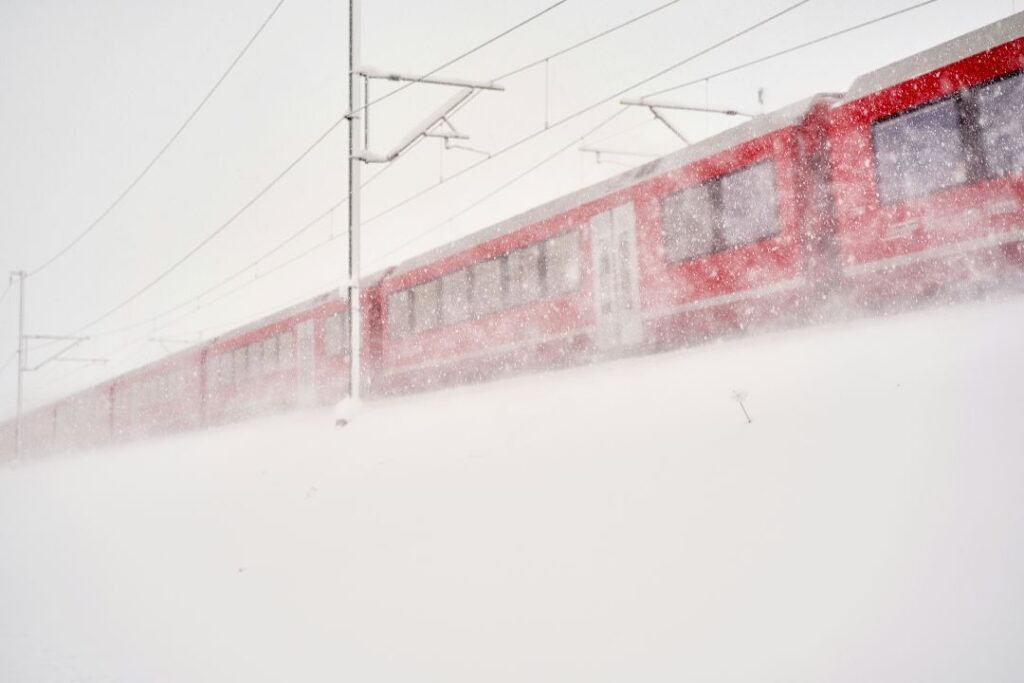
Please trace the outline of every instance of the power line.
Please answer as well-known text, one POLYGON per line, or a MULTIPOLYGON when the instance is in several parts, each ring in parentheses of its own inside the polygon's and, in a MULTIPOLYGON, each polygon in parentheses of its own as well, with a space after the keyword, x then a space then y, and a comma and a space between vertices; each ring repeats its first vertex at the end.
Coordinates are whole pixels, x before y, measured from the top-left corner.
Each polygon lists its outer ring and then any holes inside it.
MULTIPOLYGON (((901 14, 932 4, 938 0, 927 0, 914 5, 841 30, 820 37, 762 57, 716 73, 687 83, 678 85, 652 94, 659 94, 700 82, 736 71, 799 50, 830 39, 888 19, 901 14)), ((659 73, 609 97, 555 123, 552 127, 558 125, 589 111, 629 90, 639 86, 687 62, 748 32, 786 13, 795 9, 809 0, 804 0, 803 2, 799 2, 764 20, 698 53, 660 72, 659 73)), ((545 129, 530 135, 504 148, 490 157, 457 172, 443 181, 424 190, 408 197, 397 204, 370 218, 365 222, 368 222, 394 210, 407 203, 432 190, 441 184, 488 161, 492 158, 526 142, 536 137, 548 129, 545 129)), ((559 154, 565 151, 566 147, 559 150, 554 154, 546 158, 526 172, 518 175, 513 179, 490 193, 477 202, 449 218, 445 223, 447 223, 463 214, 504 189, 559 154)), ((156 329, 163 329, 196 312, 211 306, 237 291, 251 284, 256 281, 248 281, 240 286, 211 301, 168 322, 156 329)), ((321 220, 332 211, 346 201, 343 199, 298 231, 295 235, 279 245, 276 249, 291 241, 296 236, 321 220)), ((316 244, 313 249, 309 249, 268 271, 259 277, 262 277, 276 271, 289 265, 312 251, 326 245, 324 244, 316 244)), ((504 77, 538 64, 545 60, 540 60, 520 69, 505 75, 504 77)), ((117 349, 112 353, 117 353, 125 348, 145 340, 143 339, 128 344, 117 349)), ((420 234, 412 240, 406 243, 403 247, 422 237, 422 235, 438 227, 437 225, 433 228, 420 234)), ((592 37, 585 42, 595 39, 601 35, 606 35, 610 30, 592 37)), ((578 44, 559 52, 562 54, 570 49, 574 49, 581 44, 578 44)), ((324 289, 330 286, 329 283, 319 287, 316 291, 324 289)), ((214 287, 214 289, 225 284, 228 280, 224 280, 214 287)), ((652 13, 668 5, 664 5, 651 11, 652 13)), ((13 356, 5 363, 4 369, 10 362, 13 356)), ((605 125, 612 117, 601 123, 605 125)), ((385 256, 398 250, 396 249, 384 255, 385 256)), ((253 264, 249 264, 245 269, 251 268, 253 264)), ((638 20, 643 17, 638 17, 630 22, 638 20)), ((574 140, 572 144, 574 144, 579 140, 574 140)), ((0 295, 1 302, 4 295, 0 295)), ((236 276, 241 273, 236 273, 232 278, 236 276)), ((203 294, 207 293, 213 290, 208 290, 203 294)), ((276 306, 274 310, 280 309, 276 306)), ((79 368, 75 370, 80 370, 85 368, 79 368)), ((627 130, 632 130, 634 127, 627 130)))
POLYGON ((570 0, 559 0, 509 28, 431 70, 417 79, 404 83, 399 87, 373 100, 366 103, 361 107, 348 114, 355 115, 365 110, 370 106, 383 101, 422 81, 478 51, 541 17, 569 1, 570 0))
POLYGON ((589 105, 509 144, 483 159, 455 172, 440 182, 410 195, 404 199, 363 221, 365 225, 396 210, 433 190, 440 185, 450 181, 474 169, 551 130, 585 114, 610 101, 706 54, 806 4, 812 0, 800 0, 786 8, 739 31, 655 73, 589 105))
MULTIPOLYGON (((727 69, 663 90, 652 93, 649 97, 731 73, 753 65, 767 61, 854 31, 937 2, 939 0, 927 0, 916 4, 840 30, 817 38, 761 57, 727 69)), ((514 147, 518 146, 543 133, 548 129, 543 129, 521 139, 509 146, 474 164, 451 175, 442 182, 446 182, 465 172, 467 172, 514 147)), ((364 224, 368 223, 416 199, 437 187, 440 183, 409 196, 398 203, 367 219, 364 224)), ((598 105, 593 105, 549 126, 553 127, 567 120, 593 108, 598 105)), ((769 21, 795 8, 803 3, 788 7, 780 13, 769 18, 764 21, 769 21)), ((624 90, 596 104, 601 104, 625 92, 624 90)), ((386 255, 393 253, 398 250, 390 250, 386 255)), ((456 216, 448 220, 453 220, 456 216)))
POLYGON ((109 215, 149 172, 184 131, 234 69, 279 10, 285 0, 279 0, 270 13, 207 93, 157 153, 105 210, 77 236, 46 261, 28 274, 35 275, 47 268, 69 251, 83 239, 109 215))
MULTIPOLYGON (((364 226, 433 190, 437 187, 527 142, 551 129, 570 121, 627 92, 734 40, 796 9, 812 0, 800 0, 792 5, 708 47, 661 71, 553 123, 546 128, 540 129, 490 155, 490 156, 454 173, 443 180, 412 195, 363 221, 364 226)), ((314 246, 301 253, 298 257, 288 260, 287 265, 327 244, 323 243, 314 246)), ((345 118, 340 118, 334 125, 340 124, 345 118)), ((191 302, 179 305, 177 310, 187 305, 191 302)), ((335 208, 343 203, 344 199, 333 207, 335 208)), ((317 220, 323 219, 323 213, 317 220)), ((244 270, 246 270, 254 264, 250 264, 244 270)), ((305 226, 310 227, 312 223, 305 226)), ((374 262, 379 261, 379 257, 374 262)))
POLYGON ((7 286, 0 295, 0 303, 2 303, 5 298, 12 288, 14 282, 10 280, 7 286))
POLYGON ((492 80, 500 81, 561 56, 587 44, 652 15, 680 2, 682 0, 672 0, 600 32, 558 51, 512 70, 492 80))
POLYGON ((785 55, 828 40, 860 29, 937 2, 939 0, 925 0, 925 1, 834 32, 819 37, 761 57, 721 71, 706 77, 695 79, 657 91, 651 93, 644 97, 652 97, 718 77, 785 55))
MULTIPOLYGON (((121 310, 173 272, 233 223, 241 215, 267 193, 342 123, 350 116, 359 112, 350 112, 340 117, 332 123, 306 148, 251 199, 212 232, 160 274, 118 304, 78 328, 73 334, 77 334, 88 329, 121 310)), ((544 15, 570 0, 559 0, 539 12, 492 37, 432 70, 421 78, 425 78, 457 62, 544 15)), ((417 82, 413 81, 402 86, 375 101, 364 106, 380 101, 417 82)))
MULTIPOLYGON (((412 195, 367 219, 362 223, 365 225, 395 210, 447 182, 499 156, 552 129, 578 117, 619 96, 691 61, 793 11, 812 0, 799 0, 799 1, 713 44, 658 72, 611 95, 553 123, 510 144, 486 158, 454 173, 442 181, 412 195)), ((321 244, 312 247, 286 263, 287 265, 325 245, 321 244)), ((344 117, 337 121, 335 125, 340 124, 344 117)), ((440 69, 435 69, 432 73, 440 69)))
MULTIPOLYGON (((104 336, 113 334, 146 324, 191 304, 195 300, 218 288, 268 257, 324 218, 347 201, 347 195, 322 214, 305 225, 269 252, 195 297, 144 321, 100 333, 92 336, 104 336)), ((618 30, 650 16, 680 2, 681 0, 670 1, 638 15, 576 43, 553 53, 544 58, 522 66, 493 80, 501 80, 549 60, 565 54, 618 30)), ((554 9, 567 0, 563 0, 548 7, 516 25, 429 72, 425 78, 450 65, 554 9)), ((343 121, 344 117, 332 123, 332 130, 343 121)), ((374 101, 378 102, 401 89, 400 88, 374 101)), ((312 147, 319 144, 325 136, 321 136, 312 147)), ((85 327, 96 323, 98 319, 85 327)), ((408 87, 411 83, 402 86, 408 87)))
MULTIPOLYGON (((319 223, 348 201, 349 197, 345 196, 299 228, 262 255, 217 282, 201 292, 180 303, 146 319, 116 328, 94 333, 90 336, 94 338, 109 336, 120 333, 146 325, 193 304, 198 304, 199 300, 263 262, 319 223)), ((385 166, 373 176, 363 183, 362 188, 368 187, 393 165, 389 164, 385 166)), ((276 269, 260 274, 260 278, 276 269)), ((326 245, 322 243, 317 243, 318 248, 326 245)), ((335 238, 342 236, 344 232, 339 234, 335 238)), ((251 279, 247 284, 253 284, 251 279)))

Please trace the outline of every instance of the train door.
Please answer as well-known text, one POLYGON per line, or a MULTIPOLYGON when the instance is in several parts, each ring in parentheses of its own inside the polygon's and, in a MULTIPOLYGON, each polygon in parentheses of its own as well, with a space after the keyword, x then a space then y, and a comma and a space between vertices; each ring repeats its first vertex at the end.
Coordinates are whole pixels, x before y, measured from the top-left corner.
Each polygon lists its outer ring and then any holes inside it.
POLYGON ((593 288, 597 328, 596 337, 598 349, 607 349, 640 343, 643 331, 640 310, 634 204, 629 203, 595 216, 590 221, 593 267, 593 288))
POLYGON ((316 388, 315 384, 316 370, 314 320, 305 320, 296 325, 296 348, 297 392, 298 400, 301 405, 310 405, 316 402, 316 388))

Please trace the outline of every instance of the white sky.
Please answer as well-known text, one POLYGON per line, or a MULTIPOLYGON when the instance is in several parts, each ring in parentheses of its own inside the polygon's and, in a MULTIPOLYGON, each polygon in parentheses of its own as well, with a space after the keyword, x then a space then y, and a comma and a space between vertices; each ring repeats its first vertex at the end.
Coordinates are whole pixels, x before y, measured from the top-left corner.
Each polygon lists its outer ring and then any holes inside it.
MULTIPOLYGON (((154 0, 8 0, 0 5, 0 120, 4 143, 0 166, 0 270, 35 269, 89 224, 114 199, 176 129, 271 10, 277 0, 181 0, 171 3, 154 0)), ((342 113, 346 104, 347 3, 343 0, 288 0, 232 74, 166 155, 119 207, 70 253, 28 282, 27 328, 30 334, 65 334, 110 308, 166 268, 251 198, 342 113)), ((479 207, 380 262, 378 258, 464 208, 588 130, 618 109, 613 102, 537 138, 365 227, 364 263, 380 268, 620 171, 622 166, 598 164, 574 147, 479 207)), ((765 107, 772 110, 817 91, 844 91, 857 75, 1004 17, 1017 9, 1015 0, 941 0, 922 9, 784 57, 667 95, 679 101, 757 109, 757 89, 765 87, 765 107)), ((623 88, 792 3, 788 0, 685 1, 550 63, 549 118, 553 121, 623 88)), ((182 268, 93 331, 135 323, 192 297, 251 261, 340 199, 345 191, 346 132, 343 125, 261 200, 182 268)), ((145 336, 205 338, 306 297, 344 273, 345 239, 341 240, 159 331, 143 328, 91 340, 74 352, 79 356, 110 356, 108 365, 82 368, 56 363, 27 376, 26 401, 33 406, 167 353, 145 336)), ((424 73, 550 4, 548 0, 513 3, 475 0, 363 1, 363 62, 380 68, 424 73)), ((574 0, 445 71, 453 77, 488 79, 543 56, 666 1, 574 0)), ((911 0, 813 0, 790 14, 631 93, 636 96, 705 75, 915 3, 911 0)), ((542 66, 506 80, 506 93, 483 93, 454 117, 473 147, 496 150, 544 125, 544 71, 542 66)), ((364 218, 374 214, 479 157, 462 151, 440 154, 437 140, 424 141, 364 193, 364 218)), ((372 110, 372 149, 383 151, 451 94, 444 87, 415 86, 372 110)), ((609 147, 662 154, 677 148, 676 139, 642 110, 629 110, 587 140, 609 147)), ((12 290, 0 305, 0 365, 17 345, 17 292, 12 290)), ((325 220, 265 263, 263 271, 330 237, 332 221, 325 220)), ((733 124, 735 120, 695 114, 674 117, 688 135, 698 140, 733 124)), ((14 363, 0 374, 0 416, 14 412, 14 363)), ((333 219, 334 233, 341 233, 347 217, 343 206, 333 219)), ((252 272, 206 298, 228 291, 252 272)))

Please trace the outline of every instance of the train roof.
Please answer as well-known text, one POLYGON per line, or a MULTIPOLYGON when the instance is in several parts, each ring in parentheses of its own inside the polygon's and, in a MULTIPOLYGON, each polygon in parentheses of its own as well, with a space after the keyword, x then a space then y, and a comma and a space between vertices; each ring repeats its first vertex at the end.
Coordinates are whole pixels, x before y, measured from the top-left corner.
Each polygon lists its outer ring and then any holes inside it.
POLYGON ((914 78, 1021 37, 1024 33, 1024 12, 1020 12, 924 51, 885 66, 856 78, 843 102, 852 101, 914 78))
POLYGON ((523 227, 552 217, 601 197, 629 187, 648 178, 685 165, 773 132, 800 123, 816 102, 838 97, 830 94, 818 94, 772 112, 762 115, 701 141, 595 184, 562 196, 459 239, 396 264, 391 273, 402 274, 517 230, 523 227))

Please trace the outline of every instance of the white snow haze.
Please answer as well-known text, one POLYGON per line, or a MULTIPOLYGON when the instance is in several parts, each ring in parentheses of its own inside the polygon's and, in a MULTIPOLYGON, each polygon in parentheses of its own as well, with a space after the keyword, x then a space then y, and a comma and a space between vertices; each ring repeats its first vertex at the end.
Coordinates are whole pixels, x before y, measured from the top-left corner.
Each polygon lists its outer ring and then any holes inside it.
MULTIPOLYGON (((439 75, 498 83, 447 115, 459 138, 424 137, 393 163, 365 165, 361 253, 368 285, 359 319, 340 298, 347 271, 348 0, 3 0, 0 9, 0 444, 21 449, 13 428, 19 375, 41 453, 0 454, 0 683, 825 683, 1024 682, 1024 89, 1015 51, 985 52, 1003 71, 974 82, 943 80, 934 112, 890 94, 931 67, 871 91, 888 109, 844 137, 833 133, 869 117, 838 97, 859 77, 903 59, 1024 10, 1016 0, 524 0, 361 0, 363 66, 420 76, 482 44, 439 75), (719 111, 650 110, 618 101, 655 93, 696 109, 750 112, 744 140, 719 135, 740 120, 719 111), (172 372, 113 379, 188 348, 172 372), (694 144, 685 168, 642 164, 684 149, 672 126, 694 144), (622 173, 613 183, 509 223, 498 223, 622 173), (430 259, 409 260, 492 226, 508 227, 430 259), (363 340, 363 383, 349 382, 350 339, 363 340), (64 410, 35 410, 108 381, 64 410), (924 206, 942 191, 961 192, 953 209, 924 206), (725 212, 751 230, 723 238, 725 212), (905 297, 885 296, 897 269, 905 297), (934 266, 943 285, 913 279, 934 266), (56 360, 54 336, 75 345, 56 360)), ((383 154, 453 94, 448 86, 372 80, 368 151, 383 154)))

